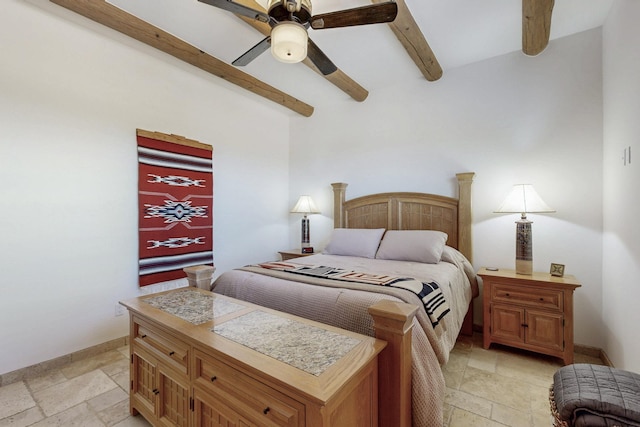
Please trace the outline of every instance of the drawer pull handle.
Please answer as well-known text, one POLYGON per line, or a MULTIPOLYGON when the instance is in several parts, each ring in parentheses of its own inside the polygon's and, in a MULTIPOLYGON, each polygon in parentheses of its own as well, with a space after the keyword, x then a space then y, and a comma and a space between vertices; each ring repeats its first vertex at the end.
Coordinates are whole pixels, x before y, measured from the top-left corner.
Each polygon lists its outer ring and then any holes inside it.
POLYGON ((154 389, 153 391, 152 389, 152 393, 155 395, 159 394, 159 390, 158 389, 154 389))
POLYGON ((169 354, 169 356, 173 356, 175 353, 175 351, 171 351, 169 354))
POLYGON ((266 407, 263 411, 263 415, 264 413, 265 415, 270 411, 270 407, 266 407))
POLYGON ((510 297, 510 293, 506 293, 505 295, 506 297, 510 297))
POLYGON ((140 337, 142 338, 146 338, 147 336, 148 335, 144 334, 140 337))
POLYGON ((217 380, 217 376, 212 376, 211 378, 211 382, 213 382, 217 380))
POLYGON ((542 297, 539 298, 540 301, 544 301, 544 298, 542 297))
POLYGON ((525 323, 521 324, 522 327, 528 327, 529 325, 525 323))

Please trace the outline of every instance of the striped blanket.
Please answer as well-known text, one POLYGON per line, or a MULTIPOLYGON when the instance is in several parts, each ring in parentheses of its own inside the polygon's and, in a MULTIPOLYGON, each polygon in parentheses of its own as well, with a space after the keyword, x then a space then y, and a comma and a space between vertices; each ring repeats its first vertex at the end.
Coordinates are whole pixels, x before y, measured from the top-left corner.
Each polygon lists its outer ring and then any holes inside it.
POLYGON ((450 312, 450 308, 440 288, 436 282, 422 282, 414 278, 353 271, 339 268, 317 265, 308 265, 292 264, 284 262, 268 262, 255 265, 261 268, 317 278, 382 286, 386 286, 408 290, 418 295, 431 322, 434 327, 441 321, 446 314, 450 312))

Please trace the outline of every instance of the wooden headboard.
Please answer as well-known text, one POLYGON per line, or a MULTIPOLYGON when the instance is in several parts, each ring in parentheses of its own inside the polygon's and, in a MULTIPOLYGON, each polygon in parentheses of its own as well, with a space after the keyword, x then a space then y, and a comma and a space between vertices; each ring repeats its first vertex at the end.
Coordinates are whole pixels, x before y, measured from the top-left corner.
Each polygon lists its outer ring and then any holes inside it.
POLYGON ((456 174, 458 185, 458 198, 454 198, 426 193, 406 192, 379 193, 346 200, 346 183, 333 183, 334 199, 334 228, 384 228, 390 230, 438 230, 448 234, 448 245, 457 249, 472 263, 471 210, 471 186, 475 173, 469 172, 456 174))

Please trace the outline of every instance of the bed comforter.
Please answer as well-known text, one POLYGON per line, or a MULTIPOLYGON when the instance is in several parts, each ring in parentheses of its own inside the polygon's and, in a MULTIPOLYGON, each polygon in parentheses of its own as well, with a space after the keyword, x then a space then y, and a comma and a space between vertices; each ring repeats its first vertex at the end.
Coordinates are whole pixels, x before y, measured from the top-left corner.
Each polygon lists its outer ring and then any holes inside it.
MULTIPOLYGON (((435 281, 440 287, 451 310, 434 328, 424 309, 418 310, 412 332, 412 423, 414 427, 442 427, 445 386, 441 365, 446 363, 454 345, 470 302, 478 293, 474 270, 464 256, 453 248, 446 247, 440 264, 428 264, 319 254, 287 261, 291 263, 326 266, 400 276, 412 277, 422 281, 435 281)), ((384 298, 422 306, 421 302, 417 295, 402 289, 353 283, 328 283, 306 278, 302 282, 290 280, 290 273, 269 271, 268 275, 259 268, 249 266, 224 273, 213 283, 212 288, 214 292, 370 336, 374 335, 373 321, 368 312, 368 307, 384 298)))

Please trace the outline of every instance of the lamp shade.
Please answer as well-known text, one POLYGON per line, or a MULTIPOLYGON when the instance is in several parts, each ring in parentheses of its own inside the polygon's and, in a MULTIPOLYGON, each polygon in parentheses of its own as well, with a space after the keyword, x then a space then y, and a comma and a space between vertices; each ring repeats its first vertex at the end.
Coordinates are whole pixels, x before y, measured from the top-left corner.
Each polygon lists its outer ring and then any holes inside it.
POLYGON ((284 21, 273 27, 271 31, 271 52, 274 57, 281 62, 292 63, 300 62, 306 58, 307 54, 308 36, 307 31, 304 26, 296 22, 288 21, 284 21))
POLYGON ((320 213, 320 212, 310 196, 306 195, 301 195, 294 207, 292 208, 291 213, 301 213, 306 215, 309 214, 316 214, 320 213))
POLYGON ((530 213, 550 213, 555 211, 544 202, 531 184, 516 184, 508 196, 496 211, 493 212, 498 213, 519 213, 523 214, 530 213))

